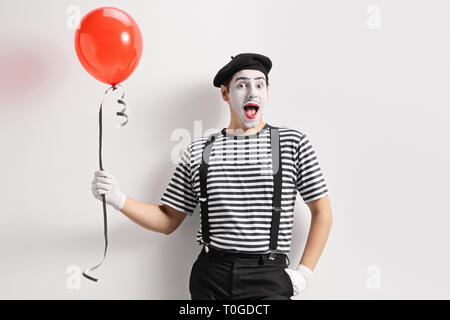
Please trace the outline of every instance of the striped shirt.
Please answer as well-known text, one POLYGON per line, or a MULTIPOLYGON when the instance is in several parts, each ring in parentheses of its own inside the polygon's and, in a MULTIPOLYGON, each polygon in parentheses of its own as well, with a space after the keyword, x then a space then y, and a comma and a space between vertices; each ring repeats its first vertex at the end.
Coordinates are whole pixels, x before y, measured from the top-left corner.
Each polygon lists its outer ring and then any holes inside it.
MULTIPOLYGON (((253 253, 268 253, 269 249, 273 191, 272 161, 270 143, 270 128, 266 125, 263 129, 252 135, 234 135, 227 132, 220 133, 212 144, 207 179, 207 186, 210 232, 210 246, 223 251, 234 251, 253 253)), ((310 140, 305 134, 293 129, 279 126, 282 169, 282 206, 277 247, 278 252, 288 254, 291 247, 291 239, 294 216, 294 207, 298 190, 305 204, 328 194, 326 182, 320 168, 318 159, 310 140)), ((189 215, 193 214, 194 210, 199 203, 200 189, 199 174, 202 152, 208 137, 202 137, 190 143, 184 150, 167 187, 160 200, 160 204, 166 204, 189 215)), ((196 236, 197 243, 202 245, 201 220, 196 236)))

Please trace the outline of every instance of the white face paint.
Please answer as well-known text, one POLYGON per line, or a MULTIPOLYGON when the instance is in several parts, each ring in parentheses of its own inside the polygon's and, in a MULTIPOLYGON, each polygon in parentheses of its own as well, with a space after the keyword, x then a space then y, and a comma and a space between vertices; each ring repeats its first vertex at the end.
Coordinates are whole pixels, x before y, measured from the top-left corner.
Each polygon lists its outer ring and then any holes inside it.
POLYGON ((268 99, 268 92, 264 73, 258 70, 244 69, 234 74, 230 82, 229 89, 229 97, 231 106, 244 125, 248 128, 253 128, 258 126, 263 113, 264 108, 268 99), (253 105, 253 107, 249 107, 243 108, 248 104, 253 105))

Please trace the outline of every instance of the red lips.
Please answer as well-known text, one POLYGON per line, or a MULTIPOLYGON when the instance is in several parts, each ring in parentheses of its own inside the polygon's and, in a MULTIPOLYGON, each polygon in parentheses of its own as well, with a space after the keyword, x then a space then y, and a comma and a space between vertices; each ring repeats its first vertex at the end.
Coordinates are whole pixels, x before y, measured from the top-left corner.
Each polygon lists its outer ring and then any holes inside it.
POLYGON ((247 117, 247 118, 252 119, 256 118, 257 114, 259 110, 259 106, 257 103, 253 102, 249 102, 244 105, 244 110, 247 117))

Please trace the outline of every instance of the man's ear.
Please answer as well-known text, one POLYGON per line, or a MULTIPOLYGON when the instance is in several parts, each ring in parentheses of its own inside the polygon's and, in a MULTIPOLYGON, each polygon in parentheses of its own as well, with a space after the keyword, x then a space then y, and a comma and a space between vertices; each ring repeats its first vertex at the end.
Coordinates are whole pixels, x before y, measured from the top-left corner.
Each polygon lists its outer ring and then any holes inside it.
POLYGON ((225 86, 223 85, 221 85, 221 91, 222 97, 224 101, 228 102, 229 100, 228 94, 225 86))

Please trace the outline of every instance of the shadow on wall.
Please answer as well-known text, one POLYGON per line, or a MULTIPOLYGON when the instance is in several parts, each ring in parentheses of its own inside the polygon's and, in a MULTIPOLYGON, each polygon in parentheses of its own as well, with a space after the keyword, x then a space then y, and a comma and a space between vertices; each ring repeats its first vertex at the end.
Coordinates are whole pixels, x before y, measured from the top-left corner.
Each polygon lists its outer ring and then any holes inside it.
POLYGON ((50 93, 57 92, 64 83, 62 75, 67 75, 67 64, 63 60, 67 58, 67 54, 64 54, 63 49, 57 46, 57 44, 46 39, 28 35, 16 35, 16 38, 1 38, 0 63, 1 76, 0 79, 0 92, 3 108, 14 108, 18 105, 29 100, 29 98, 35 95, 41 96, 45 93, 50 93))

